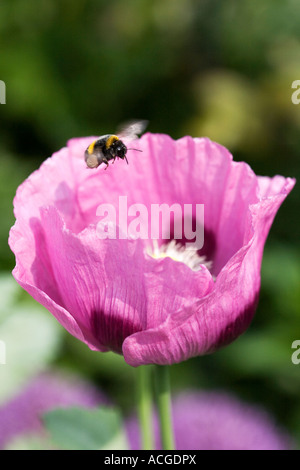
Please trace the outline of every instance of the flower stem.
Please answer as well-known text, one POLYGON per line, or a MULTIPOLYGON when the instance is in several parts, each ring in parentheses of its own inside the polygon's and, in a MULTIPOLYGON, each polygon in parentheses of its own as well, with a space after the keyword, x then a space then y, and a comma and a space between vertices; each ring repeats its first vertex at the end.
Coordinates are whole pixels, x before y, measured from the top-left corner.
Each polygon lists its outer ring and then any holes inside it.
POLYGON ((170 382, 169 373, 169 366, 155 366, 155 375, 156 383, 157 399, 160 427, 160 432, 161 442, 163 450, 174 450, 175 447, 174 442, 171 414, 170 382))
POLYGON ((138 400, 138 412, 140 428, 141 432, 142 448, 144 450, 153 450, 154 448, 152 429, 152 421, 153 417, 152 412, 152 393, 151 380, 150 376, 152 371, 152 366, 140 366, 137 370, 137 378, 138 400))

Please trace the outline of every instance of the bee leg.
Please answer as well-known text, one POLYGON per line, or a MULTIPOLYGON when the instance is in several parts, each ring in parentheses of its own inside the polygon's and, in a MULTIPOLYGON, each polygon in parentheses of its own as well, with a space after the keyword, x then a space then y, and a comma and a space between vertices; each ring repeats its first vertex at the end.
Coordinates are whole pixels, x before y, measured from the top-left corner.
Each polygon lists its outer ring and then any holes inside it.
POLYGON ((107 164, 106 165, 105 171, 107 169, 109 165, 107 159, 103 159, 103 163, 107 164))

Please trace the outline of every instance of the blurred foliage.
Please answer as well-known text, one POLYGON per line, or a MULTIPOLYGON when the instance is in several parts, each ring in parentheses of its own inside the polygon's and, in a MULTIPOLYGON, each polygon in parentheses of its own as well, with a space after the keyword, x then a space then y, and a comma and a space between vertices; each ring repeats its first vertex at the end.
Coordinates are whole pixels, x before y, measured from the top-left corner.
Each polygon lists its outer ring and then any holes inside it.
POLYGON ((30 297, 22 291, 11 276, 1 274, 0 279, 0 294, 1 298, 0 311, 0 338, 4 345, 4 358, 6 363, 0 365, 0 405, 16 394, 22 388, 26 386, 31 379, 41 372, 55 360, 61 347, 62 333, 60 326, 42 306, 38 304, 30 297))
POLYGON ((122 425, 122 418, 119 413, 115 409, 107 407, 100 407, 96 409, 89 410, 75 407, 75 408, 53 410, 47 413, 43 416, 43 420, 53 440, 60 449, 71 450, 106 450, 110 449, 129 450, 125 432, 122 425))
MULTIPOLYGON (((2 0, 0 4, 0 32, 2 39, 0 62, 0 79, 5 81, 7 90, 6 105, 1 105, 0 174, 0 261, 2 270, 12 270, 14 259, 7 246, 8 231, 13 222, 12 201, 16 188, 42 161, 74 136, 98 135, 113 131, 120 122, 133 118, 149 119, 149 131, 168 133, 176 139, 187 133, 196 136, 205 135, 228 147, 235 159, 247 161, 256 173, 269 175, 280 174, 300 178, 300 107, 291 103, 291 83, 300 77, 300 3, 296 0, 229 0, 222 2, 215 0, 110 0, 2 0)), ((261 403, 300 440, 300 367, 291 363, 291 343, 300 337, 299 315, 300 301, 300 249, 299 189, 298 183, 277 215, 266 246, 262 272, 262 292, 256 316, 250 329, 232 345, 214 355, 195 359, 172 367, 172 378, 175 390, 190 387, 230 389, 249 401, 261 403)), ((122 358, 110 353, 99 355, 63 332, 63 344, 57 353, 55 340, 51 345, 52 351, 44 364, 51 360, 58 367, 74 368, 101 386, 127 411, 132 407, 134 400, 134 370, 125 364, 122 358)), ((45 321, 34 316, 36 307, 25 305, 21 299, 0 317, 0 339, 4 327, 20 342, 17 330, 17 316, 23 316, 19 328, 45 321)), ((3 312, 10 296, 19 298, 21 293, 1 290, 3 312)), ((26 368, 23 360, 19 369, 21 378, 26 368)), ((20 343, 19 349, 26 352, 30 346, 20 343)), ((44 330, 42 325, 32 328, 32 333, 44 330)), ((51 322, 48 342, 54 328, 51 322)))

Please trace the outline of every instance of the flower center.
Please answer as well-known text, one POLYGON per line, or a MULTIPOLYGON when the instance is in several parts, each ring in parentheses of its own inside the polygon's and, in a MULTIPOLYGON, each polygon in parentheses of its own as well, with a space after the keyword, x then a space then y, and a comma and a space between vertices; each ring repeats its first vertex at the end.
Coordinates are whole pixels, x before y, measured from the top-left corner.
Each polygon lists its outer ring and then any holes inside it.
POLYGON ((197 249, 191 247, 187 247, 179 244, 173 239, 168 243, 158 246, 157 240, 153 240, 153 245, 152 249, 148 247, 147 252, 152 258, 159 259, 167 257, 172 259, 177 262, 181 262, 185 264, 194 271, 197 271, 201 269, 201 265, 205 265, 208 270, 211 270, 212 266, 212 261, 207 261, 205 256, 200 256, 197 249))

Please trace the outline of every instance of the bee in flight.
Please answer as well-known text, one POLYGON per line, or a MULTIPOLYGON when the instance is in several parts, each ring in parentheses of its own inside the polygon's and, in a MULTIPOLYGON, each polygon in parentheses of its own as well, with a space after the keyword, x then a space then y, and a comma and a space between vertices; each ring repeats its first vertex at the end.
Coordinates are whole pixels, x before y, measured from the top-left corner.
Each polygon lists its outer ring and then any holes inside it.
POLYGON ((128 149, 121 139, 128 139, 132 140, 137 138, 138 134, 142 134, 149 121, 131 121, 121 127, 117 135, 109 134, 101 136, 89 145, 85 152, 85 162, 89 168, 97 168, 100 164, 105 163, 106 165, 105 171, 109 165, 109 161, 113 160, 113 164, 117 157, 128 162, 126 155, 127 150, 131 150, 142 151, 138 149, 128 149))

